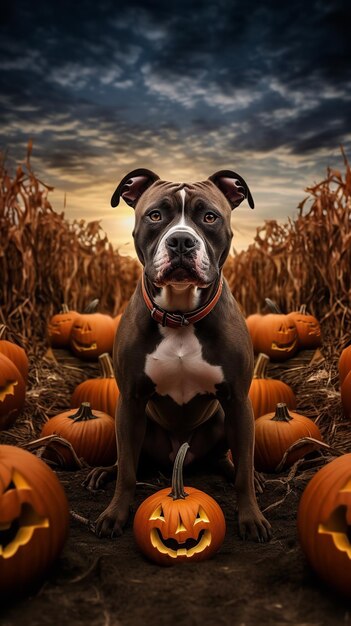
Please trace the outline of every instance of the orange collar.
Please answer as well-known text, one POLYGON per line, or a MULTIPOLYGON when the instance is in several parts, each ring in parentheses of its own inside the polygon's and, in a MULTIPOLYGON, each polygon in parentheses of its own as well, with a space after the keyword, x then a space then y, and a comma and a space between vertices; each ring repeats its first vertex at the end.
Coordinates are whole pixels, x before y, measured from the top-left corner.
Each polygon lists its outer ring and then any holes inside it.
POLYGON ((147 291, 143 271, 142 276, 142 292, 145 303, 147 307, 151 312, 151 316, 155 321, 163 326, 167 326, 172 328, 176 328, 194 323, 200 320, 210 313, 218 301, 222 293, 223 281, 222 275, 220 276, 217 291, 209 303, 202 307, 186 313, 172 313, 163 309, 153 302, 147 291))

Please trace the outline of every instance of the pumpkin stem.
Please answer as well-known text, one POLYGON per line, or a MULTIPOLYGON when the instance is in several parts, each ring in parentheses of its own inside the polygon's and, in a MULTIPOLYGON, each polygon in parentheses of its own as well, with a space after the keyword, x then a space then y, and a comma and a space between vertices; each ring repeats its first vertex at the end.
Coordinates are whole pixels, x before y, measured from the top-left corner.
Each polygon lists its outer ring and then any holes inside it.
POLYGON ((69 312, 69 308, 67 304, 66 303, 62 303, 61 305, 61 309, 60 313, 64 313, 65 314, 69 312))
POLYGON ((271 313, 280 314, 282 314, 282 312, 278 305, 273 301, 269 298, 265 298, 265 301, 266 305, 271 313))
POLYGON ((99 299, 94 299, 85 307, 84 312, 86 314, 92 314, 96 312, 99 304, 99 299))
POLYGON ((181 499, 185 499, 188 494, 184 491, 183 474, 183 465, 185 457, 190 446, 186 441, 179 449, 174 462, 172 477, 172 489, 169 495, 174 500, 181 499))
POLYGON ((306 304, 302 304, 299 311, 300 314, 306 315, 307 306, 306 304))
POLYGON ((98 357, 99 359, 100 365, 102 372, 102 377, 105 378, 115 378, 114 373, 112 362, 110 355, 107 353, 103 353, 98 357))
POLYGON ((267 367, 270 360, 268 355, 259 352, 254 369, 253 378, 258 379, 264 379, 268 377, 266 375, 267 371, 267 367))
POLYGON ((279 403, 276 405, 276 409, 274 417, 273 416, 272 421, 283 421, 288 422, 292 420, 293 419, 291 415, 289 414, 287 405, 284 403, 279 403))
POLYGON ((88 421, 92 419, 97 419, 97 418, 93 413, 91 407, 90 402, 82 402, 77 412, 68 417, 74 421, 74 422, 81 421, 88 421))

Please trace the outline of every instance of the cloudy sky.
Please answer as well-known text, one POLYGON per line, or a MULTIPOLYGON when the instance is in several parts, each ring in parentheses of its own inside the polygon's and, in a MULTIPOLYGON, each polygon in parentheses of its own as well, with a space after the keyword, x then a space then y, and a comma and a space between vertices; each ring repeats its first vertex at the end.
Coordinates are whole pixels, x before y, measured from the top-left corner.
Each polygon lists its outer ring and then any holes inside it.
POLYGON ((351 157, 351 3, 339 0, 292 0, 286 3, 276 0, 259 1, 218 0, 211 2, 196 0, 130 0, 52 1, 6 0, 1 12, 0 53, 1 82, 0 99, 1 147, 7 149, 11 163, 23 160, 29 136, 34 142, 33 167, 42 180, 56 187, 50 199, 59 212, 67 195, 66 214, 69 218, 99 219, 113 242, 125 253, 132 251, 133 210, 123 203, 113 210, 109 200, 120 178, 136 167, 150 168, 168 181, 203 180, 219 169, 234 169, 248 181, 257 206, 252 212, 245 203, 233 213, 234 245, 239 250, 251 242, 257 226, 272 218, 283 220, 295 214, 297 203, 306 195, 303 188, 322 178, 328 165, 341 168, 340 143, 351 157))

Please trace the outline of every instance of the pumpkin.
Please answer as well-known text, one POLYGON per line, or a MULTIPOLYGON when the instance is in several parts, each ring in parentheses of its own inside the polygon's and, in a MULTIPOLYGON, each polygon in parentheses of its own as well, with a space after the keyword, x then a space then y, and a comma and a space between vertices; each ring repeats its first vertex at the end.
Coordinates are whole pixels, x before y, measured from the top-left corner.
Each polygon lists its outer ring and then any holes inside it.
POLYGON ((341 399, 343 407, 344 414, 347 418, 351 419, 351 370, 346 376, 341 386, 341 399))
POLYGON ((296 325, 284 314, 272 313, 263 316, 258 326, 255 337, 255 351, 264 353, 268 355, 270 359, 277 361, 283 361, 293 357, 298 348, 296 325))
MULTIPOLYGON (((310 419, 298 413, 289 411, 285 403, 278 403, 275 412, 262 416, 255 421, 255 438, 254 461, 256 471, 273 472, 280 463, 284 455, 292 444, 305 437, 310 437, 322 441, 321 434, 317 425, 310 419)), ((316 448, 316 444, 310 443, 306 443, 288 453, 283 467, 289 467, 296 461, 304 456, 316 448)))
POLYGON ((0 353, 0 430, 6 429, 12 425, 23 408, 25 400, 25 383, 21 374, 13 362, 7 357, 4 354, 0 353))
POLYGON ((117 401, 119 396, 119 392, 115 378, 111 358, 107 352, 99 356, 99 360, 103 375, 99 378, 89 379, 79 384, 73 392, 71 400, 71 407, 79 406, 83 401, 89 401, 92 408, 107 413, 111 416, 115 416, 117 401))
POLYGON ((18 595, 22 589, 37 583, 45 574, 62 549, 68 533, 69 515, 68 504, 63 488, 53 471, 42 461, 29 452, 11 445, 0 445, 0 586, 2 594, 8 593, 18 595))
POLYGON ((116 460, 117 455, 114 419, 109 415, 103 412, 91 409, 89 402, 83 402, 78 409, 74 409, 61 413, 50 419, 44 424, 41 432, 41 436, 45 436, 53 434, 58 434, 71 443, 78 457, 84 459, 90 466, 113 464, 116 460))
POLYGON ((16 344, 7 340, 0 339, 0 353, 5 355, 17 368, 21 374, 25 383, 28 377, 29 363, 27 355, 24 349, 16 344))
POLYGON ((351 370, 351 345, 347 346, 343 350, 339 359, 338 365, 340 384, 342 384, 350 370, 351 370))
POLYGON ((78 357, 82 359, 93 359, 106 352, 112 352, 113 344, 115 333, 115 322, 111 316, 99 313, 87 313, 78 315, 74 321, 69 342, 72 352, 78 357))
POLYGON ((306 314, 306 305, 302 304, 299 311, 292 312, 287 315, 288 319, 292 320, 296 327, 299 347, 305 349, 317 348, 322 345, 321 332, 320 325, 317 319, 312 315, 306 314))
POLYGON ((113 318, 113 320, 115 325, 115 329, 117 332, 117 329, 120 323, 122 317, 122 313, 119 314, 113 318))
POLYGON ((223 512, 215 500, 204 492, 191 487, 184 487, 182 474, 183 462, 189 446, 186 442, 181 446, 175 459, 172 478, 172 489, 165 488, 147 498, 139 507, 135 515, 133 529, 136 542, 142 552, 150 559, 161 565, 170 565, 179 562, 201 561, 210 557, 218 550, 224 539, 226 528, 223 512))
POLYGON ((285 383, 276 379, 267 378, 267 368, 269 361, 269 357, 260 352, 255 365, 253 378, 249 392, 249 397, 251 401, 255 419, 270 412, 274 411, 278 402, 285 402, 289 409, 296 409, 296 400, 293 390, 285 383))
POLYGON ((52 317, 49 322, 48 327, 49 341, 51 346, 55 348, 62 348, 67 347, 69 343, 69 339, 73 324, 76 318, 80 315, 76 310, 70 310, 66 304, 62 304, 62 308, 60 312, 52 317))
POLYGON ((297 521, 298 533, 301 546, 311 566, 326 583, 350 598, 351 594, 351 538, 350 534, 351 518, 351 454, 345 454, 331 461, 316 473, 307 485, 302 495, 298 508, 297 521))

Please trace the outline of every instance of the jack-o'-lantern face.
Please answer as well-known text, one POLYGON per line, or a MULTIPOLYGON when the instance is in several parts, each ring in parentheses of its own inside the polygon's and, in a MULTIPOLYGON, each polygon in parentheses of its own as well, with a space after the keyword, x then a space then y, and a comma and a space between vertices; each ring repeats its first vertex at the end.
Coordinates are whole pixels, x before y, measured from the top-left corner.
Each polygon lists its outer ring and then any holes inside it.
POLYGON ((295 325, 291 323, 284 322, 279 324, 275 331, 273 331, 272 336, 272 340, 271 349, 277 351, 290 352, 294 350, 296 346, 297 342, 297 334, 295 325))
POLYGON ((94 358, 105 352, 111 352, 115 333, 115 324, 113 320, 110 316, 98 313, 78 315, 73 325, 70 337, 70 346, 73 352, 80 358, 94 358))
POLYGON ((310 319, 306 316, 301 317, 295 317, 295 324, 299 333, 299 329, 300 331, 309 336, 315 336, 320 337, 321 333, 320 327, 317 321, 314 318, 310 319))
POLYGON ((9 483, 0 497, 1 501, 0 528, 0 557, 7 559, 13 557, 19 548, 30 542, 37 528, 49 528, 49 522, 48 518, 40 516, 36 511, 35 507, 32 501, 32 489, 25 479, 18 471, 14 470, 9 483))
POLYGON ((318 527, 318 534, 323 535, 328 535, 332 538, 335 548, 339 551, 346 553, 351 562, 351 480, 349 480, 342 489, 340 489, 335 499, 334 506, 326 522, 324 523, 320 523, 318 527))
POLYGON ((94 333, 90 323, 82 321, 84 322, 76 322, 73 326, 71 342, 75 349, 82 352, 86 351, 97 350, 97 342, 96 344, 94 333))
POLYGON ((59 313, 53 316, 50 321, 48 325, 48 332, 50 344, 54 347, 60 348, 61 347, 66 347, 68 343, 73 324, 78 315, 76 311, 65 310, 65 312, 59 313))
POLYGON ((208 494, 187 486, 185 490, 187 495, 185 499, 172 499, 169 489, 163 489, 144 501, 137 511, 134 520, 134 533, 138 544, 142 551, 152 560, 163 565, 168 565, 183 561, 199 561, 208 558, 216 552, 224 539, 225 531, 225 523, 223 514, 218 504, 208 494))
POLYGON ((2 387, 0 387, 0 403, 5 401, 6 400, 8 396, 14 396, 15 394, 15 389, 18 384, 18 380, 15 380, 11 381, 5 381, 5 385, 2 387))
POLYGON ((43 576, 59 553, 68 534, 69 516, 68 503, 63 489, 54 472, 41 460, 34 455, 15 446, 0 445, 0 590, 4 593, 19 595, 29 586, 35 584, 43 576))
POLYGON ((171 528, 169 523, 166 523, 165 514, 162 505, 159 505, 151 515, 149 519, 150 525, 150 540, 153 547, 162 554, 168 555, 172 558, 183 556, 190 558, 196 554, 201 552, 211 544, 211 534, 209 520, 203 508, 199 505, 195 519, 192 512, 178 510, 178 516, 172 515, 172 522, 177 524, 171 528))

